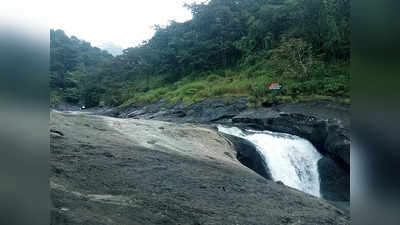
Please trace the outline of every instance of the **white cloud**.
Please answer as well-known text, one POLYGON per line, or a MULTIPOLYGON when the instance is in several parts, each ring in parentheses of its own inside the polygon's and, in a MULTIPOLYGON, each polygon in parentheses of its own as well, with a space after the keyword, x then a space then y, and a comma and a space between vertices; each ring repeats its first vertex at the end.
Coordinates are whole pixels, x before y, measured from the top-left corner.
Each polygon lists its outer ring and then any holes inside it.
POLYGON ((65 30, 68 35, 74 35, 81 39, 91 42, 92 45, 99 46, 104 43, 111 42, 121 46, 125 48, 137 45, 143 41, 149 39, 154 33, 152 26, 156 24, 166 25, 169 21, 174 20, 181 22, 191 19, 190 11, 183 7, 185 2, 190 3, 195 0, 109 0, 105 1, 93 0, 74 0, 56 1, 52 1, 45 1, 49 4, 41 10, 48 14, 48 20, 50 28, 57 28, 65 30))

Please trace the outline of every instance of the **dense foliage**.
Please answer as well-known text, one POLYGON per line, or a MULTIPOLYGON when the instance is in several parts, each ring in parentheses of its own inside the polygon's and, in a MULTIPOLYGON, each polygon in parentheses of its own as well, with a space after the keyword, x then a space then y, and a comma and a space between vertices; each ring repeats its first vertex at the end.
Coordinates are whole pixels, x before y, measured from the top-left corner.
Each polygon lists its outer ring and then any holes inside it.
MULTIPOLYGON (((114 105, 127 104, 134 101, 149 102, 162 98, 172 101, 197 101, 208 97, 223 96, 248 96, 255 105, 272 98, 276 98, 286 102, 317 97, 332 99, 349 97, 349 74, 348 70, 350 54, 350 0, 212 0, 207 3, 185 5, 193 13, 193 19, 183 23, 172 22, 168 27, 155 26, 155 35, 149 40, 136 47, 125 49, 122 55, 118 56, 106 63, 110 59, 106 54, 94 53, 88 58, 95 59, 95 64, 80 66, 86 69, 79 68, 77 61, 83 63, 84 56, 54 58, 55 64, 62 59, 63 68, 54 70, 75 78, 88 76, 87 81, 91 80, 95 81, 78 84, 81 95, 98 96, 105 104, 114 105), (267 87, 269 82, 281 82, 285 88, 278 93, 270 92, 267 87), (79 71, 80 75, 75 75, 72 71, 79 71), (96 83, 98 88, 88 87, 96 83)), ((64 84, 56 86, 70 91, 68 78, 63 77, 64 84)), ((64 91, 67 100, 78 100, 69 98, 70 94, 64 91)), ((72 54, 67 49, 59 55, 72 54)), ((72 37, 70 42, 75 42, 72 37)))
POLYGON ((55 104, 62 100, 71 103, 76 104, 80 102, 86 102, 89 106, 97 105, 99 102, 101 92, 100 85, 96 85, 93 80, 102 80, 98 75, 104 65, 111 62, 113 58, 110 54, 96 47, 92 47, 90 43, 80 40, 74 36, 70 38, 61 30, 50 30, 50 73, 51 103, 55 104))

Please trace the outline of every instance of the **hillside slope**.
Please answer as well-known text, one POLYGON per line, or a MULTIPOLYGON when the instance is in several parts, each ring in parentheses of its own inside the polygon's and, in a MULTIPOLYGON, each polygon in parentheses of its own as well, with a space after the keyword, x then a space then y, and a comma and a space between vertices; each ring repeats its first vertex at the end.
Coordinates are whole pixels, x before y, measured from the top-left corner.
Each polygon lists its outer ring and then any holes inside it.
POLYGON ((252 105, 260 105, 267 101, 286 102, 296 102, 311 99, 329 99, 350 102, 350 0, 235 0, 211 0, 204 3, 185 5, 192 12, 193 18, 183 23, 173 21, 167 26, 155 26, 155 33, 153 37, 139 45, 125 49, 122 54, 115 57, 109 56, 95 48, 91 48, 90 44, 73 37, 69 38, 61 31, 52 32, 51 78, 52 100, 56 104, 57 100, 84 104, 88 107, 102 105, 115 106, 124 105, 134 102, 151 103, 163 98, 172 102, 183 101, 190 103, 199 101, 212 97, 248 97, 252 105), (267 88, 270 82, 279 82, 284 86, 280 92, 272 92, 267 88))

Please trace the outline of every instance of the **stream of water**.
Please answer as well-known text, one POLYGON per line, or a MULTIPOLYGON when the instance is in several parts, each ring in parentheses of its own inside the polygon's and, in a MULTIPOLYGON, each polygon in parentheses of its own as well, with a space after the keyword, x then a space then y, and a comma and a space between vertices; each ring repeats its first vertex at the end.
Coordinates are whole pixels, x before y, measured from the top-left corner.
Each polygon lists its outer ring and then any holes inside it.
POLYGON ((245 130, 245 131, 235 127, 226 127, 219 125, 218 129, 220 132, 246 139, 254 144, 259 152, 262 154, 270 171, 274 181, 281 181, 286 185, 310 194, 315 196, 320 197, 320 182, 317 163, 322 157, 321 155, 310 142, 297 136, 281 133, 266 131, 259 131, 245 130))

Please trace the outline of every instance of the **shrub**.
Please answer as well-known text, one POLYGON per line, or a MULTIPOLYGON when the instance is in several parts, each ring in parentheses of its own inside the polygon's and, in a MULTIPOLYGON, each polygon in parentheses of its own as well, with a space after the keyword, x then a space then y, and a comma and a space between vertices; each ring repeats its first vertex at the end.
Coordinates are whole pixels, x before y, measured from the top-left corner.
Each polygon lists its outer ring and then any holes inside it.
POLYGON ((280 104, 287 103, 291 103, 295 100, 290 96, 276 96, 276 98, 280 104))
POLYGON ((51 91, 50 94, 50 106, 55 106, 60 103, 61 103, 61 102, 63 98, 62 92, 58 91, 51 91))
POLYGON ((296 77, 302 79, 308 78, 310 76, 311 70, 316 60, 312 52, 312 47, 308 43, 301 39, 297 38, 288 38, 282 37, 281 43, 279 47, 270 51, 271 56, 271 60, 276 66, 279 73, 287 76, 296 77))
POLYGON ((203 89, 206 89, 206 86, 200 83, 192 83, 194 84, 185 85, 182 89, 182 93, 186 95, 193 95, 197 93, 199 91, 203 89))
POLYGON ((219 78, 220 77, 214 74, 212 74, 208 76, 207 79, 208 82, 213 82, 218 80, 219 78))

